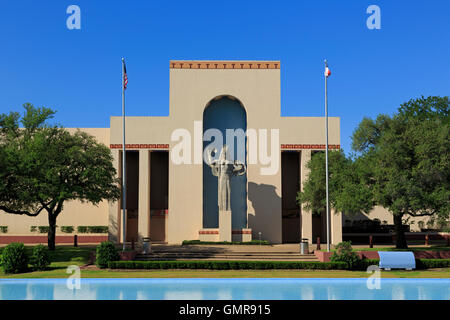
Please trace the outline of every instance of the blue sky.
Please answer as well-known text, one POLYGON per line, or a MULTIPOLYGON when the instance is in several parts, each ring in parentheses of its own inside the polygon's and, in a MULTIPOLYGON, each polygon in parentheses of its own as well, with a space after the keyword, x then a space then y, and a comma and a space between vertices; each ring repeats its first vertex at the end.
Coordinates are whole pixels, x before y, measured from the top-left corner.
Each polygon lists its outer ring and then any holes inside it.
POLYGON ((0 13, 0 34, 2 46, 0 57, 2 72, 0 79, 0 112, 21 111, 24 101, 57 109, 56 121, 67 127, 108 127, 110 115, 121 115, 121 57, 126 56, 129 81, 127 92, 127 115, 146 116, 163 116, 169 113, 169 59, 218 59, 281 60, 281 103, 283 116, 322 116, 324 112, 323 60, 327 57, 332 73, 329 83, 329 115, 341 117, 341 145, 349 153, 352 132, 364 116, 374 117, 380 113, 393 113, 401 102, 423 95, 450 95, 449 55, 450 47, 449 1, 377 1, 191 1, 187 2, 139 1, 15 1, 2 1, 0 13), (66 7, 76 3, 81 9, 81 30, 67 30, 66 25, 66 7), (367 7, 376 3, 381 9, 381 30, 370 30, 366 27, 367 7))

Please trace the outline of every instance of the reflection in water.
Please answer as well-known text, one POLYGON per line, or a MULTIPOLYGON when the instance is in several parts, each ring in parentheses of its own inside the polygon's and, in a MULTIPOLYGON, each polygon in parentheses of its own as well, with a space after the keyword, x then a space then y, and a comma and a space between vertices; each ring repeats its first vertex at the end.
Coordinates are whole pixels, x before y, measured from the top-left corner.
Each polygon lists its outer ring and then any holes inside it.
POLYGON ((361 279, 81 279, 81 289, 69 289, 66 285, 66 279, 0 279, 0 300, 23 300, 27 299, 42 300, 73 300, 77 299, 94 300, 135 300, 139 299, 150 300, 162 300, 166 299, 181 300, 187 299, 198 300, 202 299, 241 300, 277 299, 282 300, 329 300, 333 299, 344 300, 363 299, 361 300, 402 299, 413 300, 422 299, 445 300, 450 299, 450 279, 381 279, 381 289, 370 290, 366 284, 366 279, 361 279))
POLYGON ((314 300, 314 291, 311 285, 310 285, 305 284, 300 286, 300 299, 303 300, 314 300))
POLYGON ((27 299, 38 300, 53 300, 54 298, 54 287, 52 283, 46 282, 48 283, 39 284, 33 283, 29 283, 27 293, 27 299))
POLYGON ((393 285, 392 288, 392 300, 403 300, 405 299, 404 290, 403 292, 403 287, 397 285, 393 285))
POLYGON ((2 300, 23 300, 27 299, 27 284, 28 283, 19 281, 16 285, 12 286, 8 286, 2 285, 0 281, 0 296, 2 300))

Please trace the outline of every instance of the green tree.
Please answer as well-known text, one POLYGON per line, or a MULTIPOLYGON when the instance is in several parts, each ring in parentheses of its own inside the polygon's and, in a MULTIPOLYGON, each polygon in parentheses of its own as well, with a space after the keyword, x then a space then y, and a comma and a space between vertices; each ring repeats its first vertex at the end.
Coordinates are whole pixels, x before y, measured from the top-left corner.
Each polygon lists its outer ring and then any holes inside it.
POLYGON ((448 97, 422 97, 418 99, 413 99, 401 105, 397 113, 391 117, 386 115, 380 115, 374 120, 366 118, 362 121, 353 134, 353 149, 359 153, 359 159, 368 165, 371 182, 370 186, 373 196, 373 202, 384 207, 392 213, 395 226, 397 248, 407 248, 403 219, 410 217, 430 216, 442 220, 448 219, 450 210, 450 160, 449 101, 448 97))
MULTIPOLYGON (((367 182, 369 173, 363 161, 355 161, 350 158, 345 156, 344 151, 329 151, 329 195, 330 207, 334 208, 337 212, 344 212, 347 214, 352 214, 358 212, 369 212, 373 207, 372 194, 367 182)), ((307 165, 309 172, 303 191, 299 192, 297 196, 297 200, 302 207, 313 212, 315 214, 325 214, 326 210, 326 181, 325 152, 316 152, 312 156, 307 165)))
POLYGON ((22 117, 16 112, 0 115, 0 210, 10 214, 37 216, 43 212, 47 212, 49 225, 48 240, 48 246, 50 250, 55 250, 55 241, 56 221, 66 201, 76 200, 96 205, 103 200, 117 200, 121 196, 118 181, 115 177, 116 171, 112 164, 112 158, 109 148, 99 143, 91 136, 78 130, 73 135, 63 128, 53 125, 49 125, 46 121, 52 118, 55 112, 48 108, 36 108, 30 104, 24 104, 25 111, 22 117), (19 128, 20 123, 23 127, 19 128))
MULTIPOLYGON (((352 138, 352 148, 356 153, 348 158, 341 152, 329 152, 329 175, 330 205, 336 210, 350 214, 358 212, 369 213, 375 205, 380 205, 387 209, 393 216, 396 234, 396 248, 407 248, 403 222, 410 217, 430 216, 440 222, 445 221, 449 218, 450 206, 450 162, 449 101, 448 97, 421 97, 402 104, 395 115, 391 116, 382 114, 375 119, 364 118, 354 132, 352 138)), ((307 179, 303 192, 299 193, 297 199, 304 207, 317 213, 324 213, 326 208, 325 185, 325 153, 315 153, 307 166, 311 171, 307 179)))

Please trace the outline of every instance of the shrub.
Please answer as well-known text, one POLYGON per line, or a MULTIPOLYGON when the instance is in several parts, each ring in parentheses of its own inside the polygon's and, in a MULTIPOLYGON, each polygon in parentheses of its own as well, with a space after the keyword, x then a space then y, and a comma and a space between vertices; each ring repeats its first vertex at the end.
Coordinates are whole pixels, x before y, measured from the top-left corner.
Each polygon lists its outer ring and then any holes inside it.
POLYGON ((48 233, 49 231, 49 226, 38 226, 39 233, 48 233))
POLYGON ((116 248, 115 247, 114 243, 109 241, 104 241, 106 242, 102 242, 97 246, 96 251, 96 265, 101 268, 105 268, 107 267, 109 262, 119 260, 119 255, 116 248))
POLYGON ((6 273, 17 273, 26 272, 28 268, 28 258, 25 247, 23 243, 11 243, 5 247, 2 252, 0 259, 0 263, 5 274, 6 273))
POLYGON ((87 227, 88 233, 108 233, 108 226, 89 226, 87 227))
POLYGON ((32 251, 32 255, 30 261, 30 263, 35 271, 36 270, 42 271, 47 269, 47 268, 50 264, 50 260, 48 250, 45 246, 44 246, 40 244, 36 246, 35 246, 32 251))
POLYGON ((0 226, 0 233, 7 233, 8 231, 8 226, 0 226))
POLYGON ((342 270, 347 268, 347 264, 342 262, 328 262, 306 261, 276 261, 278 262, 270 261, 212 261, 204 260, 202 261, 112 261, 108 263, 108 267, 112 269, 201 269, 224 270, 265 269, 299 269, 342 270))
MULTIPOLYGON (((450 266, 450 259, 416 259, 416 269, 442 268, 449 268, 450 266)), ((358 269, 362 270, 366 270, 370 265, 379 265, 379 259, 362 259, 358 266, 358 269)))
POLYGON ((37 230, 37 226, 31 226, 30 228, 30 232, 36 232, 37 230))
POLYGON ((77 228, 77 232, 80 233, 108 233, 108 226, 78 226, 77 228))
POLYGON ((374 265, 378 266, 379 264, 379 259, 365 259, 367 258, 360 260, 354 268, 355 269, 365 271, 369 266, 374 265))
POLYGON ((80 233, 87 233, 88 231, 88 227, 86 226, 78 226, 77 228, 77 232, 80 233))
POLYGON ((62 231, 60 232, 67 233, 73 233, 74 229, 74 227, 72 226, 61 226, 60 230, 62 231))
POLYGON ((450 259, 416 259, 416 269, 438 268, 449 268, 450 266, 450 259))
POLYGON ((357 254, 353 251, 351 245, 351 241, 343 241, 337 245, 335 249, 336 249, 332 256, 330 258, 331 261, 338 262, 343 262, 347 263, 348 267, 348 269, 353 269, 358 268, 361 261, 357 254))

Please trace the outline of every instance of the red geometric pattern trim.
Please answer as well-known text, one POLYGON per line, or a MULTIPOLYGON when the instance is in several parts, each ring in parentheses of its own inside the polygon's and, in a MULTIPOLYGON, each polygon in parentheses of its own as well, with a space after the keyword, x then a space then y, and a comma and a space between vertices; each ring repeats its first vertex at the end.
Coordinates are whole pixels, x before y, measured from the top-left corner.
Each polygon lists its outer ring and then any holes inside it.
POLYGON ((151 210, 150 212, 150 216, 153 218, 167 218, 168 216, 168 210, 166 209, 164 210, 151 210))
POLYGON ((199 234, 219 234, 219 231, 217 230, 201 230, 200 229, 199 234))
MULTIPOLYGON (((169 144, 126 144, 126 149, 169 149, 169 144)), ((110 144, 110 148, 113 149, 122 149, 122 144, 110 144)))
MULTIPOLYGON (((219 230, 215 229, 211 230, 201 230, 200 229, 199 234, 219 234, 219 230)), ((232 234, 252 234, 252 231, 250 230, 232 230, 232 234)))
POLYGON ((252 231, 250 230, 232 230, 232 234, 252 234, 252 231))
MULTIPOLYGON (((326 147, 326 145, 324 144, 281 144, 281 149, 289 150, 306 149, 323 149, 323 151, 326 147)), ((339 144, 337 145, 329 145, 328 148, 331 149, 340 149, 340 145, 339 144)))
POLYGON ((170 61, 170 68, 173 69, 280 69, 280 61, 170 61))

